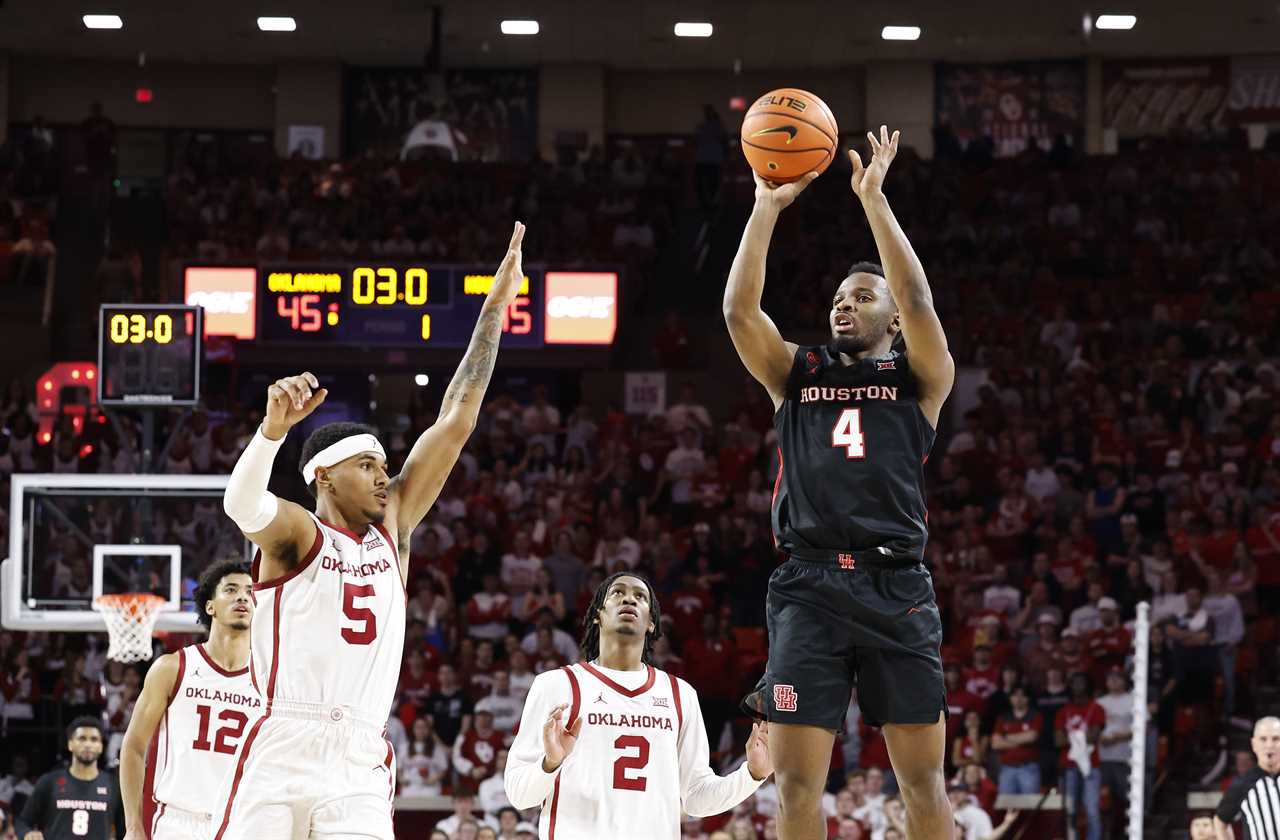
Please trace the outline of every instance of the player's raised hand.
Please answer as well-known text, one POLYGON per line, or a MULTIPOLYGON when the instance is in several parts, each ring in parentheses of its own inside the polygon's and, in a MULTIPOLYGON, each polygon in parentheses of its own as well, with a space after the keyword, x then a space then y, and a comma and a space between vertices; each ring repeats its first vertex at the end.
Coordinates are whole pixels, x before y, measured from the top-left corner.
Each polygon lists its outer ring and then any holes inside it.
POLYGON ((776 184, 763 178, 752 170, 756 185, 755 196, 756 205, 768 207, 775 210, 780 210, 790 205, 802 191, 816 179, 819 173, 811 172, 793 182, 782 184, 776 184))
POLYGON ((325 401, 328 391, 319 386, 317 378, 308 371, 300 375, 282 378, 269 386, 265 417, 263 423, 263 430, 267 437, 274 439, 281 437, 294 425, 308 416, 325 401))
POLYGON ((516 221, 508 249, 495 274, 494 282, 486 299, 486 303, 493 303, 505 307, 511 303, 519 292, 524 276, 522 266, 522 240, 526 228, 523 224, 516 221))
POLYGON ((755 780, 764 780, 774 771, 769 747, 767 722, 755 721, 753 725, 751 734, 746 745, 747 763, 750 774, 755 780))
POLYGON ((560 704, 553 709, 544 723, 542 737, 545 756, 543 763, 544 772, 552 772, 559 767, 572 751, 583 726, 583 718, 579 717, 570 728, 565 728, 560 719, 570 704, 560 704))
POLYGON ((872 153, 871 161, 864 167, 861 158, 855 150, 849 149, 849 155, 853 170, 851 183, 854 193, 864 200, 880 192, 890 164, 897 154, 900 132, 895 130, 890 137, 887 126, 881 125, 879 138, 872 132, 867 133, 872 153))

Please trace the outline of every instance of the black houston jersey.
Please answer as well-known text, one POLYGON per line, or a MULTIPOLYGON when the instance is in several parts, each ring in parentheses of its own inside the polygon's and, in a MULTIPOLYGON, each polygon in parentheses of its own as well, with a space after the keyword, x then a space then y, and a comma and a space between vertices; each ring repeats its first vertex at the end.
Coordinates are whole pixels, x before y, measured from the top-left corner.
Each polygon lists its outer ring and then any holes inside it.
POLYGON ((777 546, 787 552, 806 549, 835 551, 885 549, 898 561, 921 560, 927 538, 926 511, 923 488, 923 468, 936 434, 919 406, 917 385, 905 354, 895 352, 887 358, 866 358, 846 367, 824 347, 798 347, 788 379, 784 400, 774 419, 779 442, 781 465, 775 487, 772 521, 777 546))

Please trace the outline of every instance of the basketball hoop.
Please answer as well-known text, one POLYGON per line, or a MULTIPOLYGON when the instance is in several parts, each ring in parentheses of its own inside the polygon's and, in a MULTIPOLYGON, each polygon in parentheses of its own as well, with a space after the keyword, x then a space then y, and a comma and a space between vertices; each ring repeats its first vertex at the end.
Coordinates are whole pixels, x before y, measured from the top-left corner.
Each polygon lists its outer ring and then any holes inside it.
POLYGON ((165 598, 149 593, 104 594, 94 600, 94 605, 103 614, 110 640, 107 658, 127 664, 150 659, 152 655, 151 637, 161 608, 168 603, 165 598))

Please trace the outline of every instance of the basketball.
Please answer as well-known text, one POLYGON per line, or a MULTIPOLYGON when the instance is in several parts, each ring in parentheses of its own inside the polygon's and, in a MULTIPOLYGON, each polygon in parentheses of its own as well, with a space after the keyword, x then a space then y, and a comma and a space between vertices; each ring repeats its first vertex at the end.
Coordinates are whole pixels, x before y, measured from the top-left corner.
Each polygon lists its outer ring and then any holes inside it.
POLYGON ((774 183, 791 183, 812 171, 823 172, 834 159, 839 137, 837 122, 830 108, 818 97, 808 91, 792 88, 781 88, 769 92, 757 99, 744 116, 741 131, 741 145, 747 161, 760 176, 774 183))

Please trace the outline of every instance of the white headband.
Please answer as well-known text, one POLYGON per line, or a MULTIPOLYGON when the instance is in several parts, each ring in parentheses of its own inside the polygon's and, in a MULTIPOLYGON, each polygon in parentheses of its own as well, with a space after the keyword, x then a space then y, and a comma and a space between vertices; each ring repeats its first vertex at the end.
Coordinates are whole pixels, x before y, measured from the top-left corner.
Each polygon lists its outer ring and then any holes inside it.
POLYGON ((315 480, 316 469, 320 467, 329 468, 351 457, 366 452, 376 453, 386 459, 385 451, 376 437, 371 434, 359 434, 346 437, 323 449, 307 462, 301 472, 308 486, 315 480))

